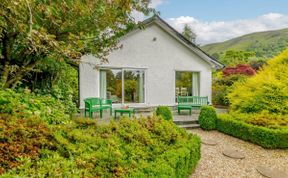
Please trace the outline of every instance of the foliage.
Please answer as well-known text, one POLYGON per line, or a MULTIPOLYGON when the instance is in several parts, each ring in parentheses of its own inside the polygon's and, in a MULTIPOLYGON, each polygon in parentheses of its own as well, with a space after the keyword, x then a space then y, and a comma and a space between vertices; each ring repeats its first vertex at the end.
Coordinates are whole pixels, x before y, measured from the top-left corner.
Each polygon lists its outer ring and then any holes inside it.
POLYGON ((269 111, 266 111, 264 110, 260 113, 254 113, 250 114, 244 113, 236 113, 230 112, 230 114, 234 119, 245 122, 252 125, 261 126, 272 129, 288 129, 288 115, 281 115, 273 113, 269 113, 269 111))
POLYGON ((173 115, 169 107, 165 106, 158 106, 156 109, 156 115, 159 116, 160 116, 164 119, 170 121, 168 120, 173 120, 173 115))
POLYGON ((196 42, 196 35, 188 24, 185 24, 184 28, 183 29, 182 35, 188 40, 194 43, 196 42))
POLYGON ((5 113, 9 114, 13 116, 24 118, 30 118, 33 116, 38 117, 50 124, 55 124, 66 123, 70 121, 70 118, 68 114, 72 114, 70 110, 63 104, 58 100, 48 95, 39 95, 31 92, 27 89, 22 91, 16 92, 10 89, 2 89, 0 92, 0 113, 5 113))
POLYGON ((237 74, 241 75, 241 74, 243 75, 252 76, 256 74, 256 71, 250 66, 246 64, 239 64, 235 67, 227 67, 222 71, 224 76, 234 75, 237 74))
POLYGON ((218 72, 213 78, 212 93, 212 100, 213 104, 218 105, 224 106, 228 106, 230 103, 227 97, 228 93, 230 92, 232 87, 235 82, 240 81, 245 81, 247 77, 246 75, 237 74, 233 75, 225 76, 222 75, 222 72, 218 72))
POLYGON ((267 62, 265 60, 261 59, 257 60, 253 60, 249 62, 249 65, 256 71, 260 70, 263 66, 267 64, 267 62))
POLYGON ((247 79, 245 83, 241 82, 237 83, 234 90, 229 94, 228 93, 228 98, 231 103, 231 110, 235 112, 242 113, 260 113, 264 110, 266 110, 270 113, 281 114, 288 114, 288 69, 288 49, 281 54, 268 62, 268 65, 261 70, 253 77, 247 79))
POLYGON ((230 115, 226 114, 223 114, 218 116, 216 124, 217 130, 241 139, 246 140, 259 145, 265 148, 288 148, 288 129, 270 129, 265 127, 249 124, 242 121, 237 120, 230 115))
POLYGON ((146 0, 135 0, 109 1, 105 0, 85 1, 76 1, 72 0, 60 1, 45 1, 41 0, 37 1, 31 0, 2 0, 0 8, 0 56, 1 60, 0 67, 1 85, 6 88, 15 87, 22 79, 33 71, 37 65, 42 63, 45 58, 50 58, 56 61, 68 61, 73 63, 78 61, 83 54, 92 54, 106 62, 105 56, 116 47, 117 39, 126 32, 133 27, 135 23, 132 14, 135 11, 141 12, 147 14, 153 10, 147 7, 150 1, 146 0))
POLYGON ((230 50, 228 51, 226 51, 223 57, 224 58, 220 58, 220 61, 227 65, 232 65, 232 66, 240 64, 244 64, 248 62, 250 58, 256 57, 255 56, 255 52, 240 51, 230 50))
POLYGON ((23 118, 19 119, 13 116, 1 114, 0 117, 0 163, 1 161, 0 168, 0 174, 8 170, 18 166, 22 163, 20 160, 24 158, 28 158, 32 160, 37 159, 40 153, 40 149, 44 147, 51 147, 54 145, 50 140, 52 136, 51 132, 47 127, 45 123, 36 117, 27 118, 23 118))
POLYGON ((216 121, 217 117, 215 109, 213 106, 202 106, 200 111, 199 120, 198 118, 200 126, 200 127, 205 130, 212 130, 216 128, 216 121))
POLYGON ((78 74, 77 70, 64 62, 59 62, 52 59, 46 58, 48 59, 43 59, 43 63, 36 66, 39 71, 32 72, 31 76, 27 77, 26 82, 22 86, 29 86, 34 93, 45 95, 49 94, 58 100, 62 100, 60 101, 66 104, 67 110, 71 113, 75 112, 77 108, 76 107, 76 103, 78 103, 78 74))
POLYGON ((70 123, 54 129, 54 136, 56 147, 56 151, 51 151, 47 149, 41 151, 40 159, 34 161, 29 159, 23 160, 22 166, 12 170, 3 175, 9 177, 17 176, 24 177, 126 177, 188 177, 196 165, 200 158, 200 141, 199 137, 188 133, 184 130, 179 128, 171 122, 168 122, 155 116, 151 118, 131 119, 126 118, 122 119, 118 122, 112 122, 108 125, 98 125, 96 121, 84 119, 78 119, 70 123))
MULTIPOLYGON (((218 59, 222 58, 223 54, 227 51, 231 50, 242 51, 254 52, 256 53, 256 59, 258 60, 260 59, 265 61, 280 53, 288 47, 288 29, 284 29, 280 30, 270 31, 264 32, 254 33, 235 38, 224 42, 212 44, 209 44, 202 47, 206 52, 214 56, 218 59)), ((250 58, 254 61, 255 58, 250 58)))

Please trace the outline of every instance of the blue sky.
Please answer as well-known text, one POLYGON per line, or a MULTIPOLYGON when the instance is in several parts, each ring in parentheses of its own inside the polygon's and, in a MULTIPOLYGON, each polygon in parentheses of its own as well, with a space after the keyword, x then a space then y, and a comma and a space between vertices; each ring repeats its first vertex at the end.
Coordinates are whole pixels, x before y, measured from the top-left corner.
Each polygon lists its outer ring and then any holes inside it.
MULTIPOLYGON (((189 25, 197 35, 197 43, 201 45, 212 43, 225 41, 230 39, 250 33, 288 28, 288 0, 151 0, 151 7, 155 8, 160 12, 160 16, 171 25, 180 32, 182 31, 185 24, 189 25)), ((138 14, 135 18, 143 21, 144 17, 138 14)))
POLYGON ((160 11, 162 17, 167 18, 175 17, 180 16, 192 16, 199 19, 211 21, 212 20, 227 20, 244 19, 256 17, 265 14, 271 13, 271 12, 284 14, 288 14, 288 0, 165 0, 155 8, 160 11))

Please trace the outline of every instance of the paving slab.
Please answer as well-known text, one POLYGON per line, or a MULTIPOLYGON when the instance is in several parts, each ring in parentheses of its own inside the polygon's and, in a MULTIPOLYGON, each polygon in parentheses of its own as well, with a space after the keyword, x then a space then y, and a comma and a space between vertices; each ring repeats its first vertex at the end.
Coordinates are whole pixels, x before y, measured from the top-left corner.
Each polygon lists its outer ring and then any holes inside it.
POLYGON ((273 168, 261 165, 259 166, 256 167, 256 168, 258 172, 264 176, 271 178, 288 178, 288 174, 285 172, 278 169, 273 168))
POLYGON ((201 139, 201 142, 206 145, 214 146, 218 144, 218 142, 212 139, 201 139))
POLYGON ((231 158, 238 159, 244 159, 245 157, 245 155, 239 151, 235 149, 229 148, 225 148, 227 149, 224 149, 222 153, 224 154, 222 155, 224 155, 231 158))

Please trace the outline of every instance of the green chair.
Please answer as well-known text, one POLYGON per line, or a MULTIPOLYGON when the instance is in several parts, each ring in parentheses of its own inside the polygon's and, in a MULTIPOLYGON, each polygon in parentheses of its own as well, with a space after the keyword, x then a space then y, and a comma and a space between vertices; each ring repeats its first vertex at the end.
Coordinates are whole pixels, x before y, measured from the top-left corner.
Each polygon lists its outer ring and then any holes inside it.
POLYGON ((87 111, 89 113, 89 117, 92 118, 93 116, 93 112, 99 112, 100 114, 100 118, 102 118, 103 114, 103 110, 108 109, 110 110, 110 115, 112 115, 112 100, 96 98, 87 98, 83 101, 85 102, 85 107, 84 116, 86 117, 87 113, 86 115, 87 111))
POLYGON ((102 109, 109 109, 110 111, 110 117, 112 114, 112 100, 110 99, 101 99, 101 105, 102 109))

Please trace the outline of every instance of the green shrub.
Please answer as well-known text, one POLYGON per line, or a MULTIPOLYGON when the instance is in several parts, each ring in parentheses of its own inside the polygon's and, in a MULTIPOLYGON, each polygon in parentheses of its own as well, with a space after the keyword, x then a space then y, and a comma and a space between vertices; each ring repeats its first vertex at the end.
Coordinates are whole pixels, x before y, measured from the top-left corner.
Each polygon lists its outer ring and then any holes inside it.
POLYGON ((288 148, 288 129, 271 129, 246 123, 242 121, 237 120, 230 115, 228 114, 223 114, 218 116, 216 124, 217 130, 233 136, 259 145, 265 148, 288 148))
POLYGON ((236 84, 234 89, 229 95, 228 93, 228 98, 231 103, 231 110, 235 112, 242 113, 260 113, 264 110, 266 110, 270 113, 281 114, 285 115, 288 114, 288 69, 288 49, 281 54, 273 59, 268 61, 268 65, 264 66, 255 76, 248 79, 244 82, 240 82, 236 84))
POLYGON ((163 119, 168 120, 173 120, 173 116, 171 111, 169 107, 165 106, 158 106, 156 110, 156 114, 157 116, 161 116, 163 119))
POLYGON ((10 89, 0 89, 0 113, 6 113, 18 117, 28 118, 33 117, 38 117, 50 124, 55 124, 66 123, 70 121, 69 113, 67 109, 65 104, 63 104, 58 100, 48 95, 40 95, 33 93, 32 94, 29 90, 25 90, 17 92, 10 89))
POLYGON ((0 168, 0 174, 8 170, 21 165, 20 158, 27 158, 34 159, 38 158, 39 154, 41 148, 47 147, 51 147, 52 145, 51 139, 52 135, 46 124, 43 121, 36 117, 32 118, 24 118, 19 119, 15 117, 11 116, 7 114, 1 114, 0 117, 0 163, 1 161, 0 168))
POLYGON ((252 125, 261 126, 268 128, 275 129, 288 129, 288 115, 283 115, 279 114, 269 113, 269 111, 264 110, 260 113, 254 113, 250 114, 244 113, 230 113, 231 117, 232 115, 234 119, 245 122, 252 125))
POLYGON ((98 125, 95 120, 83 119, 78 119, 68 124, 62 125, 57 125, 54 131, 54 138, 56 147, 53 151, 45 149, 41 151, 40 159, 36 160, 24 159, 21 166, 10 171, 2 176, 13 177, 17 176, 24 177, 121 177, 188 177, 196 166, 200 158, 200 141, 199 137, 188 133, 183 129, 178 128, 175 124, 155 116, 150 118, 131 119, 125 118, 121 119, 117 122, 112 122, 108 125, 98 125))
POLYGON ((42 62, 36 66, 37 70, 42 72, 34 72, 30 79, 25 80, 29 83, 24 82, 24 86, 30 86, 30 88, 33 88, 33 92, 37 94, 46 95, 50 95, 65 104, 65 109, 67 113, 72 113, 77 111, 76 103, 78 102, 78 74, 77 70, 70 65, 63 61, 55 61, 55 59, 47 57, 49 58, 44 58, 42 62))
POLYGON ((216 121, 217 117, 215 109, 213 106, 202 106, 201 109, 199 117, 199 123, 201 128, 205 130, 212 130, 216 128, 216 121))
POLYGON ((215 73, 213 77, 212 92, 212 100, 213 104, 224 106, 229 106, 230 103, 227 97, 228 93, 232 92, 231 91, 231 89, 234 83, 238 81, 245 81, 248 77, 248 76, 240 74, 235 74, 227 76, 223 76, 221 71, 217 73, 215 73))

